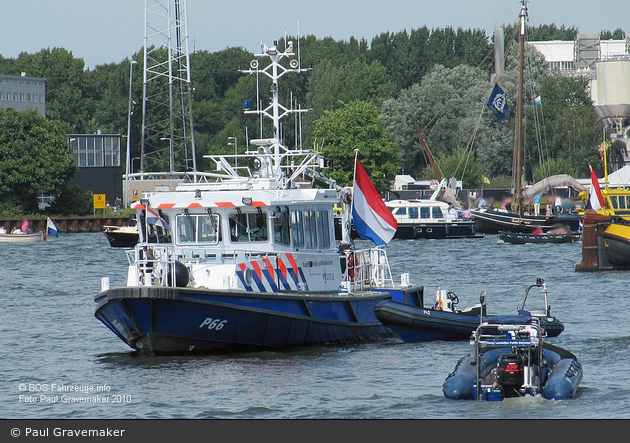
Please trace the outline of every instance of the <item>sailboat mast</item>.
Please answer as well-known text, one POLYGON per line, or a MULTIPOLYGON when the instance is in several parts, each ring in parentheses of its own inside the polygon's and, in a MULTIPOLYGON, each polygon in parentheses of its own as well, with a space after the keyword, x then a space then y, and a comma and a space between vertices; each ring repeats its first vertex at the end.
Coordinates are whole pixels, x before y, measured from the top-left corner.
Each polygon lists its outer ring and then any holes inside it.
POLYGON ((519 70, 517 100, 517 119, 516 140, 515 173, 515 181, 516 211, 522 215, 522 179, 523 147, 523 111, 524 89, 524 67, 525 45, 525 21, 527 14, 526 0, 522 0, 522 6, 520 14, 520 34, 519 41, 520 45, 519 58, 519 70))
POLYGON ((440 183, 442 179, 441 175, 435 163, 427 144, 421 132, 418 132, 418 135, 421 142, 424 148, 431 166, 432 167, 438 183, 440 183))

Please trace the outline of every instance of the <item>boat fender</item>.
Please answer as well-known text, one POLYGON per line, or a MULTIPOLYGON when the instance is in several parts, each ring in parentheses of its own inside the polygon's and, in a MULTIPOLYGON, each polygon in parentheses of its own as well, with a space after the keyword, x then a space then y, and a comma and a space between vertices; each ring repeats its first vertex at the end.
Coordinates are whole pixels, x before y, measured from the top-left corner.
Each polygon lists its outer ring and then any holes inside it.
MULTIPOLYGON (((175 261, 175 287, 186 287, 188 284, 190 279, 190 275, 187 267, 183 263, 179 261, 175 261)), ((168 282, 171 286, 171 281, 170 264, 169 269, 168 282)))
POLYGON ((444 311, 444 304, 442 300, 438 300, 435 302, 434 309, 436 310, 444 311))

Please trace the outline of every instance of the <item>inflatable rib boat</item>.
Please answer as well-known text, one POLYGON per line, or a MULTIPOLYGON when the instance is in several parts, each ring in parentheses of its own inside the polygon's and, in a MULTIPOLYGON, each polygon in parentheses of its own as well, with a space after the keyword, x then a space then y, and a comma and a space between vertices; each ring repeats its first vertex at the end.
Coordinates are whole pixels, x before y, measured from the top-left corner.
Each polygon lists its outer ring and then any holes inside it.
POLYGON ((513 323, 484 323, 479 326, 471 338, 470 353, 459 360, 454 370, 446 379, 443 385, 443 393, 446 398, 456 400, 473 400, 500 401, 506 398, 540 395, 546 399, 560 400, 574 397, 583 375, 582 365, 572 353, 561 348, 545 343, 543 331, 536 319, 531 319, 531 322, 513 323))

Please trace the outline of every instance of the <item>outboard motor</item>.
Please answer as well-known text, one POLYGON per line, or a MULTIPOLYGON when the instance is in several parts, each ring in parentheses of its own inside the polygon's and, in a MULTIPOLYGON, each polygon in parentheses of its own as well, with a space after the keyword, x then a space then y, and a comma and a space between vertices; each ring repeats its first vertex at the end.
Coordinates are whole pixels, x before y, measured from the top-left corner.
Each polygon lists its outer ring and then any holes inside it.
POLYGON ((524 363, 522 357, 518 354, 508 353, 500 355, 497 365, 497 381, 503 389, 504 395, 506 397, 514 397, 519 396, 519 389, 524 385, 524 363))

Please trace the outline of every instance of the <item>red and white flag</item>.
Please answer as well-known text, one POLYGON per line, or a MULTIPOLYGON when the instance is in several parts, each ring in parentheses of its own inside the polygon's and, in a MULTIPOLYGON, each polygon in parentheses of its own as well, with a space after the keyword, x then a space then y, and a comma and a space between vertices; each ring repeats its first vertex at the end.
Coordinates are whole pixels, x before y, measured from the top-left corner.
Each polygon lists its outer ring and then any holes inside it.
POLYGON ((591 172, 591 183, 589 193, 589 205, 592 210, 598 211, 604 207, 604 201, 601 192, 598 179, 596 173, 589 163, 589 168, 591 172))

